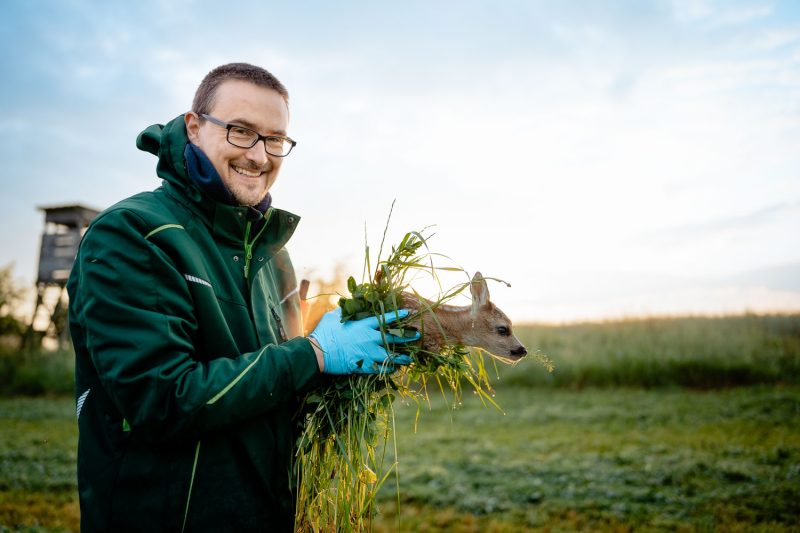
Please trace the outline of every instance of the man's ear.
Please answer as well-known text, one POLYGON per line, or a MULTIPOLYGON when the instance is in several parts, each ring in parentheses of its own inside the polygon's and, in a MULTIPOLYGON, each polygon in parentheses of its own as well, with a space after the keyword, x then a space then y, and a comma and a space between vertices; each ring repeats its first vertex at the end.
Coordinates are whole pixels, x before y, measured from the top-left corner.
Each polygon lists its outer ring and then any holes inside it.
POLYGON ((191 111, 185 112, 184 118, 187 134, 190 141, 194 143, 197 141, 199 134, 199 130, 201 123, 200 117, 195 113, 191 111))

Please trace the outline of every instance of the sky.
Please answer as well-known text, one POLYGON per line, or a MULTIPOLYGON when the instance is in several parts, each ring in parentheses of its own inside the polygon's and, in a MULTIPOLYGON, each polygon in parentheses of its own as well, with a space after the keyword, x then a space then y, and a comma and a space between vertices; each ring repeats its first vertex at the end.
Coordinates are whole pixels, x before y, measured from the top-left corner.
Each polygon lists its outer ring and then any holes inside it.
POLYGON ((642 315, 800 311, 800 3, 793 1, 619 0, 597 1, 255 2, 6 0, 0 4, 0 181, 0 266, 14 262, 16 276, 27 285, 34 282, 44 216, 36 207, 78 203, 101 209, 139 191, 156 189, 155 158, 134 148, 136 134, 152 123, 164 123, 188 110, 196 87, 207 71, 226 62, 243 61, 263 66, 280 78, 290 91, 290 136, 298 141, 273 188, 274 205, 303 217, 289 247, 299 277, 329 277, 334 269, 360 276, 366 239, 375 252, 394 201, 386 243, 398 242, 405 232, 431 226, 430 250, 450 256, 454 265, 511 283, 490 283, 491 298, 516 322, 609 319, 642 315))

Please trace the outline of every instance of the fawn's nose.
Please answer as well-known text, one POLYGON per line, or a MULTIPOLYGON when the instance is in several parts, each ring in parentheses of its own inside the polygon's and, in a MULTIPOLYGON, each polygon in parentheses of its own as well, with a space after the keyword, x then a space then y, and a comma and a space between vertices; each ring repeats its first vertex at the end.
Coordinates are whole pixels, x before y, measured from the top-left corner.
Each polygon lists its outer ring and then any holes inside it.
POLYGON ((526 355, 528 353, 527 352, 526 348, 522 345, 521 345, 510 351, 511 355, 517 356, 521 357, 526 355))

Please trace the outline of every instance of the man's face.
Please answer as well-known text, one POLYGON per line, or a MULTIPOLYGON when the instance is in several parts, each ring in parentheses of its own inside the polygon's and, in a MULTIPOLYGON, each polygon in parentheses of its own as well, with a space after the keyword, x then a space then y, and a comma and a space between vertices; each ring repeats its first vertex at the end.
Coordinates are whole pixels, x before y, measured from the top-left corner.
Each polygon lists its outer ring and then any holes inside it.
MULTIPOLYGON (((256 205, 263 199, 276 179, 283 159, 266 154, 263 140, 248 149, 236 147, 227 141, 227 129, 202 119, 192 112, 188 112, 185 119, 189 139, 203 151, 214 165, 222 180, 240 205, 256 205)), ((243 126, 265 135, 286 135, 288 124, 288 108, 282 96, 273 90, 240 80, 227 80, 218 87, 215 95, 213 108, 208 114, 225 122, 243 126)))

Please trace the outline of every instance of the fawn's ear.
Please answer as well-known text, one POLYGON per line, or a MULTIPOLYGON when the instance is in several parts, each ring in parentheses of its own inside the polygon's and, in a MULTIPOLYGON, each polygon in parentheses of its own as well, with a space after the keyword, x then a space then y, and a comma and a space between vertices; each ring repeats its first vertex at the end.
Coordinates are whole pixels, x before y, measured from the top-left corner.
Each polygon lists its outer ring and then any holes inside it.
POLYGON ((472 313, 473 315, 477 314, 478 310, 489 303, 489 292, 487 284, 485 280, 480 272, 476 272, 472 279, 470 286, 470 290, 472 297, 472 313))

